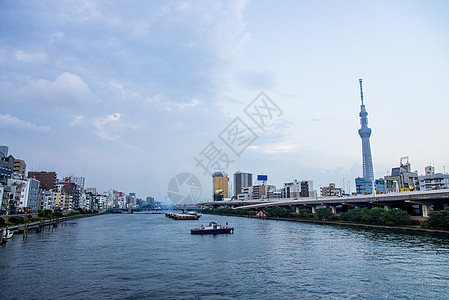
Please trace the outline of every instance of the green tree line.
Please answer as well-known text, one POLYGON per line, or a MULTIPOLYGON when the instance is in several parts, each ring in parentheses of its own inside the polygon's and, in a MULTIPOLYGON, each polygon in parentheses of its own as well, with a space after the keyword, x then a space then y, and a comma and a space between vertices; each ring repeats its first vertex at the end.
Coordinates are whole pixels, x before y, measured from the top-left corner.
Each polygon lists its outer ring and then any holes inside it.
MULTIPOLYGON (((377 207, 369 209, 367 208, 356 208, 340 214, 339 216, 335 216, 329 208, 321 208, 317 209, 315 214, 311 214, 311 210, 302 209, 297 213, 293 213, 286 209, 281 207, 271 207, 265 210, 268 218, 285 218, 311 220, 334 221, 340 221, 364 224, 395 226, 420 225, 419 222, 412 220, 407 212, 399 209, 393 209, 387 210, 377 207)), ((443 210, 439 211, 433 211, 429 213, 429 219, 420 224, 425 228, 449 229, 449 206, 443 210)), ((248 211, 240 208, 236 209, 226 208, 219 209, 214 208, 203 210, 203 213, 208 214, 233 215, 240 216, 253 216, 258 212, 248 211)))

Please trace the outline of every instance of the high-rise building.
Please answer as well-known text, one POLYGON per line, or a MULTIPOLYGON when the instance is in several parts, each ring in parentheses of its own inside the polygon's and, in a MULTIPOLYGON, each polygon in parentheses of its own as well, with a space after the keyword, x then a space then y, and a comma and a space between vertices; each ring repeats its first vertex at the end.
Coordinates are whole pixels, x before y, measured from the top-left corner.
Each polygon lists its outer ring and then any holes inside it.
POLYGON ((365 106, 363 100, 362 79, 359 79, 360 86, 361 100, 361 110, 359 114, 360 118, 361 125, 361 129, 357 130, 362 140, 362 148, 363 170, 363 178, 371 181, 371 183, 374 179, 373 167, 371 151, 370 144, 370 137, 372 130, 368 126, 368 121, 367 117, 368 113, 366 111, 365 106))
POLYGON ((2 154, 0 154, 0 183, 6 184, 7 182, 11 177, 14 165, 14 158, 12 155, 8 156, 7 157, 2 154))
POLYGON ((212 174, 213 180, 213 200, 216 201, 220 201, 228 197, 229 179, 227 173, 223 172, 215 172, 212 174))
POLYGON ((32 172, 28 172, 28 178, 34 178, 40 181, 40 187, 44 190, 49 191, 51 190, 56 191, 57 179, 57 175, 55 172, 35 171, 30 171, 32 172))
POLYGON ((23 177, 21 178, 25 178, 26 166, 26 162, 20 159, 14 159, 13 172, 14 173, 20 174, 23 177))
POLYGON ((8 156, 8 150, 9 150, 8 146, 0 146, 0 159, 3 158, 9 157, 8 156))
POLYGON ((244 173, 239 171, 235 173, 233 177, 234 181, 233 180, 234 187, 234 194, 232 194, 236 197, 240 194, 242 193, 242 189, 245 187, 252 186, 252 174, 250 173, 244 173))
POLYGON ((72 174, 71 174, 67 176, 65 181, 71 182, 76 184, 80 190, 81 195, 83 193, 84 193, 85 182, 85 178, 80 176, 75 176, 72 174))

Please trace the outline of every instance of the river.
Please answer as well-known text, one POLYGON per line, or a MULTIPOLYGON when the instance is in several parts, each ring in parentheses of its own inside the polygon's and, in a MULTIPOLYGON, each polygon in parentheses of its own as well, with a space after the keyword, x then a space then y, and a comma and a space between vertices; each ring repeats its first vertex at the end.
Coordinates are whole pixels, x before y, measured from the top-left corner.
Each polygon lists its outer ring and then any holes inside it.
POLYGON ((449 299, 449 237, 440 235, 324 225, 293 222, 204 215, 197 221, 176 221, 159 214, 111 214, 68 221, 66 225, 39 233, 30 233, 24 241, 20 235, 12 238, 4 247, 0 247, 0 299, 251 299, 350 299, 449 299), (213 220, 223 224, 227 222, 235 228, 235 234, 192 236, 189 230, 213 220))

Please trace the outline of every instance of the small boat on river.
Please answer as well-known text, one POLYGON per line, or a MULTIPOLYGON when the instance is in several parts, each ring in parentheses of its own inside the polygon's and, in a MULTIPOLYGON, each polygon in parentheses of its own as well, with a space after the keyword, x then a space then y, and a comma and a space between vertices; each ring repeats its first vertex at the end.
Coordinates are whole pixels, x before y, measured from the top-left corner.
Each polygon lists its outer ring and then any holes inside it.
POLYGON ((1 234, 0 239, 2 243, 7 241, 7 240, 12 238, 13 234, 13 231, 11 231, 7 228, 1 230, 1 234))
POLYGON ((233 227, 228 227, 226 223, 226 227, 224 227, 220 225, 215 222, 210 222, 209 226, 205 227, 203 225, 199 228, 191 229, 191 234, 222 234, 231 233, 235 232, 233 227))
POLYGON ((198 220, 201 216, 201 215, 194 213, 181 214, 175 213, 165 213, 166 217, 176 220, 198 220))

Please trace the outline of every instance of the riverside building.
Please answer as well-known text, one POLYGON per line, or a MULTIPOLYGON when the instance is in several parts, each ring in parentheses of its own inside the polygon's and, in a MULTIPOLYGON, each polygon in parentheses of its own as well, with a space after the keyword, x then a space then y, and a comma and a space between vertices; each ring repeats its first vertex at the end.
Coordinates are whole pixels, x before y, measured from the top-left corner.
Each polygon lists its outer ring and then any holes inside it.
POLYGON ((212 174, 213 182, 213 201, 221 201, 225 198, 228 198, 229 196, 228 192, 229 188, 229 179, 227 173, 223 172, 215 172, 212 174))
POLYGON ((250 173, 246 173, 238 171, 239 172, 235 172, 233 176, 234 192, 233 196, 237 197, 238 195, 242 193, 242 189, 246 187, 252 186, 252 174, 250 173))

